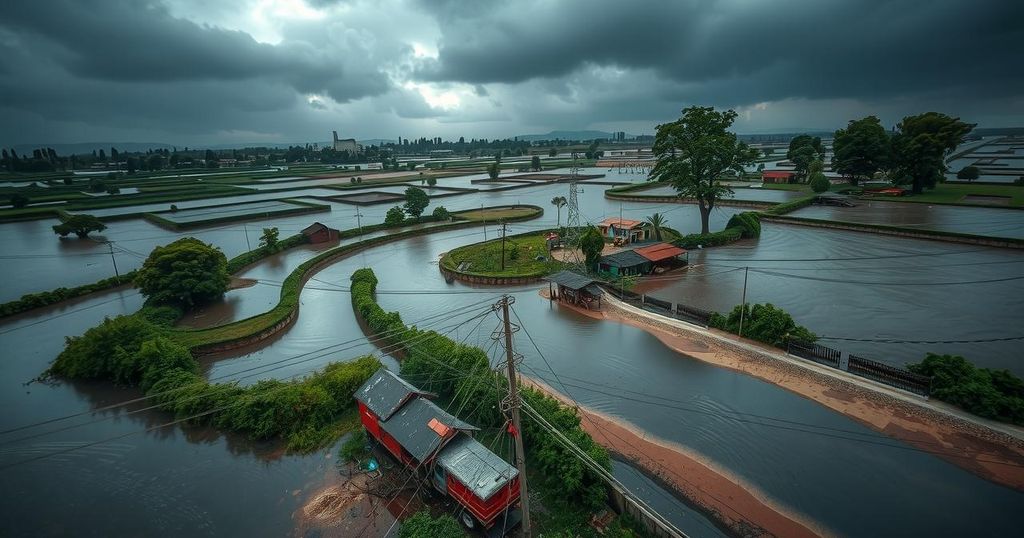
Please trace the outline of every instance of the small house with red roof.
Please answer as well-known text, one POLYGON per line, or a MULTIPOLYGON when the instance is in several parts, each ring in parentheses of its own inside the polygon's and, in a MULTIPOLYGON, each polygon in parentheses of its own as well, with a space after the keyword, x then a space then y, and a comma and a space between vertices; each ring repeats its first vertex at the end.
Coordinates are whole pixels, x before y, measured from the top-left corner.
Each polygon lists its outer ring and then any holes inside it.
POLYGON ((620 218, 619 217, 605 219, 596 225, 603 236, 613 240, 619 244, 628 244, 647 240, 649 231, 643 221, 620 218))
POLYGON ((795 171, 785 170, 764 170, 762 173, 762 182, 766 183, 783 184, 790 183, 796 175, 795 171))

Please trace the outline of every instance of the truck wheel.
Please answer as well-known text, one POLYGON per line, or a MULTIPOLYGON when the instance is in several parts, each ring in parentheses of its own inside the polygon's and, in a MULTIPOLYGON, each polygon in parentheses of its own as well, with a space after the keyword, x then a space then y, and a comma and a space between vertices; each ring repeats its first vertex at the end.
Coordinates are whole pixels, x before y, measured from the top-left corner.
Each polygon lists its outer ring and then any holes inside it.
POLYGON ((475 529, 475 521, 472 515, 465 511, 463 511, 461 516, 461 520, 464 526, 468 529, 475 529))

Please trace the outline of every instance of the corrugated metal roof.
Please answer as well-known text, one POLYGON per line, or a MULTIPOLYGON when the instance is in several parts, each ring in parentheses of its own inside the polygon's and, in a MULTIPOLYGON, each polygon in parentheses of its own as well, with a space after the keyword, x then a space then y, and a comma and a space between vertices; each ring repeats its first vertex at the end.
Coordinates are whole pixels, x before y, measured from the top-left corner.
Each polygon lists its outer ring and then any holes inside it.
POLYGON ((599 263, 614 267, 633 267, 649 263, 649 260, 638 254, 632 250, 625 250, 600 257, 599 263))
POLYGON ((543 279, 574 290, 580 290, 597 281, 586 276, 568 270, 564 270, 548 276, 543 279))
POLYGON ((403 406, 389 419, 381 424, 382 429, 390 435, 419 462, 429 458, 438 448, 443 438, 430 424, 433 419, 455 430, 476 430, 479 429, 452 416, 427 399, 421 398, 414 398, 403 406))
POLYGON ((430 394, 419 390, 388 370, 382 367, 365 382, 355 393, 355 398, 366 405, 382 421, 386 421, 397 411, 411 394, 430 394))
POLYGON ((486 500, 508 484, 518 473, 516 468, 489 450, 476 440, 465 434, 460 434, 443 448, 438 456, 437 463, 453 477, 466 486, 480 499, 486 500))
POLYGON ((651 261, 656 262, 675 257, 680 255, 686 253, 686 250, 667 243, 657 243, 657 244, 641 247, 634 249, 636 253, 651 261))

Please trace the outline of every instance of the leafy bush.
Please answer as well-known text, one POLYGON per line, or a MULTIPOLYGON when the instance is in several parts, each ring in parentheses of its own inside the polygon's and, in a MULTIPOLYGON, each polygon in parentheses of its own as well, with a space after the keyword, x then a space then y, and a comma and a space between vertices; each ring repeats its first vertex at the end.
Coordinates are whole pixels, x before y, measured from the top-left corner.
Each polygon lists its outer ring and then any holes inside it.
POLYGON ((673 242, 674 245, 684 248, 689 249, 697 248, 698 245, 705 248, 723 245, 737 241, 742 238, 743 232, 743 228, 737 227, 730 227, 722 231, 705 234, 689 234, 673 242))
POLYGON ((370 455, 366 448, 368 444, 368 439, 365 429, 360 428, 353 432, 351 436, 344 442, 339 450, 339 459, 344 462, 357 462, 370 455))
POLYGON ((387 211, 384 222, 385 226, 397 226, 402 224, 405 219, 405 214, 403 210, 400 206, 395 206, 387 211))
POLYGON ((398 533, 399 538, 461 538, 465 536, 458 522, 450 514, 444 514, 434 519, 426 509, 418 512, 403 522, 398 533))
POLYGON ((812 178, 810 182, 811 189, 816 193, 820 193, 828 191, 830 189, 831 185, 830 181, 823 175, 819 175, 812 178))
POLYGON ((98 326, 89 329, 81 336, 68 338, 65 349, 59 354, 49 371, 53 373, 72 378, 97 379, 110 379, 118 383, 131 384, 138 380, 140 373, 130 367, 135 364, 133 356, 139 351, 144 341, 162 335, 163 330, 139 316, 119 316, 112 319, 107 318, 98 326))
POLYGON ((745 310, 743 317, 743 336, 757 340, 777 347, 784 348, 788 340, 811 343, 818 338, 806 328, 796 324, 791 315, 769 303, 764 304, 757 304, 737 305, 726 317, 714 312, 709 321, 709 326, 734 333, 738 333, 741 313, 745 310))
POLYGON ((227 273, 233 274, 239 271, 243 268, 259 261, 273 254, 308 242, 308 238, 304 235, 300 233, 278 241, 273 248, 268 248, 266 244, 250 251, 245 252, 233 258, 227 262, 227 273))
POLYGON ((437 220, 445 220, 450 219, 451 215, 447 209, 443 206, 437 206, 432 213, 432 216, 437 220))
POLYGON ((976 367, 961 356, 941 355, 929 353, 921 363, 910 364, 906 367, 911 371, 932 378, 931 396, 960 407, 976 415, 1021 425, 1024 424, 1024 381, 1016 377, 1007 370, 998 370, 976 367))
POLYGON ((759 238, 761 230, 759 217, 759 213, 755 212, 743 212, 734 215, 726 225, 726 229, 737 227, 742 229, 741 234, 743 238, 759 238))

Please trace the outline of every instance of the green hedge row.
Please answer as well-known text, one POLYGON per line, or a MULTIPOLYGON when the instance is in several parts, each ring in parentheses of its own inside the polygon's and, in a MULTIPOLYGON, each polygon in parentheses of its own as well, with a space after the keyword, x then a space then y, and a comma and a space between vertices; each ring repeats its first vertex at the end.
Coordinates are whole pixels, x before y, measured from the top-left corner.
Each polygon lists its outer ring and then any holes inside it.
POLYGON ((196 423, 242 433, 254 439, 284 439, 290 450, 309 451, 326 445, 356 425, 353 396, 356 389, 380 367, 379 360, 368 356, 345 363, 333 363, 303 379, 290 381, 264 380, 246 387, 231 383, 211 384, 199 374, 199 364, 185 347, 168 338, 169 328, 150 320, 161 317, 159 313, 151 317, 139 313, 105 320, 78 337, 72 337, 47 373, 73 379, 107 380, 124 386, 138 386, 161 409, 196 423))
POLYGON ((277 244, 272 250, 265 245, 243 253, 229 260, 227 264, 227 270, 229 274, 233 274, 248 266, 261 260, 269 256, 300 245, 308 243, 308 238, 304 235, 300 233, 281 240, 277 244))
POLYGON ((32 309, 50 305, 98 291, 104 290, 131 283, 135 275, 135 270, 122 275, 108 278, 94 283, 71 288, 62 287, 49 291, 27 294, 16 300, 0 304, 0 317, 5 317, 27 311, 32 309))
POLYGON ((737 241, 743 237, 744 228, 740 227, 733 227, 717 232, 713 232, 706 234, 689 234, 673 242, 674 245, 684 248, 689 249, 697 248, 699 244, 703 248, 719 246, 737 241))
MULTIPOLYGON (((441 334, 406 326, 397 312, 386 312, 376 302, 374 297, 377 281, 372 269, 359 269, 351 276, 351 293, 353 306, 373 333, 383 340, 389 350, 403 355, 401 375, 418 387, 438 394, 441 399, 450 402, 449 411, 481 428, 500 428, 506 423, 496 404, 507 390, 507 378, 490 369, 487 353, 482 349, 457 342, 441 334)), ((522 424, 528 462, 540 478, 570 501, 592 510, 605 504, 607 494, 603 480, 588 469, 549 434, 530 419, 522 424)), ((610 469, 610 459, 606 450, 595 442, 580 426, 580 417, 575 411, 538 391, 527 388, 521 391, 524 400, 587 452, 606 469, 610 469)))
POLYGON ((764 213, 771 215, 783 215, 811 205, 817 196, 817 194, 808 196, 788 202, 776 205, 764 211, 764 213))

